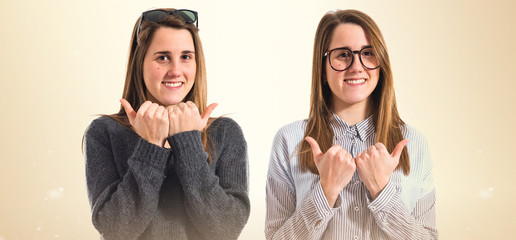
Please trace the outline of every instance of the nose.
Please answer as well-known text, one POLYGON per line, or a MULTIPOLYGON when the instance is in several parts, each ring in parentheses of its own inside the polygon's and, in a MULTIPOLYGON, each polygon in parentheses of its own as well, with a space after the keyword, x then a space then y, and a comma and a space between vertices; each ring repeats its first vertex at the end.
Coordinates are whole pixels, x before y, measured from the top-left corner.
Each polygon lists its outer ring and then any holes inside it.
POLYGON ((360 57, 360 52, 353 52, 353 60, 352 65, 349 67, 348 71, 353 72, 361 72, 365 70, 361 62, 360 57))
POLYGON ((180 63, 178 59, 172 59, 170 62, 170 64, 168 66, 167 76, 171 78, 177 78, 179 75, 180 77, 180 72, 181 68, 180 63))

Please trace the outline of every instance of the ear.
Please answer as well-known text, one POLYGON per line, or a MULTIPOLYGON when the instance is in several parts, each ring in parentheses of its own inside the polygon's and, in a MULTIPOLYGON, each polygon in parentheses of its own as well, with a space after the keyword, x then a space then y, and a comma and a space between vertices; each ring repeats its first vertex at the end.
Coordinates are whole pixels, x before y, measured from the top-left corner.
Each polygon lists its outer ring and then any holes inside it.
POLYGON ((327 77, 326 76, 325 69, 322 69, 321 78, 321 79, 323 83, 323 84, 328 85, 327 77))

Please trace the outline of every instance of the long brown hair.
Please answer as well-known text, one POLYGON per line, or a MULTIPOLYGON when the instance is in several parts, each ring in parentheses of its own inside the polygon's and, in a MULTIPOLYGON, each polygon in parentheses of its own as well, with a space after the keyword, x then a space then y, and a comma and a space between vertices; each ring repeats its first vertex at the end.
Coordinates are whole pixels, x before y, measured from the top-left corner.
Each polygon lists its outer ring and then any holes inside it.
MULTIPOLYGON (((201 42, 198 33, 198 29, 193 23, 187 23, 179 16, 170 13, 166 19, 158 23, 150 22, 143 20, 141 22, 141 26, 138 37, 136 34, 141 15, 137 20, 134 26, 130 44, 130 49, 128 62, 126 76, 122 98, 126 99, 137 112, 139 108, 147 99, 146 94, 147 90, 143 78, 143 64, 144 58, 156 31, 161 27, 169 27, 177 29, 185 29, 189 31, 192 36, 195 50, 196 72, 194 83, 192 88, 183 101, 191 101, 196 104, 201 114, 204 112, 207 106, 207 87, 205 61, 201 42)), ((119 112, 111 115, 107 115, 126 127, 131 128, 130 122, 122 105, 121 104, 119 112)), ((201 132, 203 145, 209 156, 208 160, 211 164, 213 148, 212 144, 208 144, 209 140, 206 131, 209 125, 201 132)), ((163 9, 166 10, 176 10, 174 9, 163 9)))
MULTIPOLYGON (((380 76, 377 86, 371 94, 369 111, 373 116, 373 120, 376 127, 376 142, 384 143, 389 152, 393 151, 398 142, 404 139, 400 128, 404 124, 399 115, 396 104, 390 61, 384 39, 380 30, 372 18, 362 12, 355 10, 339 10, 324 15, 319 24, 315 35, 312 72, 312 81, 309 116, 304 136, 312 136, 319 144, 321 149, 324 153, 333 145, 334 133, 331 126, 332 112, 332 92, 328 85, 323 83, 325 74, 325 60, 324 53, 328 50, 335 28, 341 23, 352 23, 361 26, 365 34, 380 62, 380 76)), ((302 169, 318 174, 313 158, 310 145, 304 139, 299 146, 299 152, 300 165, 302 169)), ((405 175, 410 174, 410 165, 408 152, 404 147, 397 169, 402 169, 405 175)))

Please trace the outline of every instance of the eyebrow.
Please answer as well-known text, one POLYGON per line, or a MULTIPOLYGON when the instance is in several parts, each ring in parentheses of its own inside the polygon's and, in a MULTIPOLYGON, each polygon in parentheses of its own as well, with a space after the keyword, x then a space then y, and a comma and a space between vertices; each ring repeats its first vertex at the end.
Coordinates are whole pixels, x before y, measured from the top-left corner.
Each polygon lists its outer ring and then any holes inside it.
MULTIPOLYGON (((170 55, 172 53, 169 51, 161 51, 154 53, 154 55, 161 54, 166 54, 170 55)), ((180 53, 185 54, 191 54, 191 53, 195 54, 195 51, 187 50, 185 50, 180 53)))

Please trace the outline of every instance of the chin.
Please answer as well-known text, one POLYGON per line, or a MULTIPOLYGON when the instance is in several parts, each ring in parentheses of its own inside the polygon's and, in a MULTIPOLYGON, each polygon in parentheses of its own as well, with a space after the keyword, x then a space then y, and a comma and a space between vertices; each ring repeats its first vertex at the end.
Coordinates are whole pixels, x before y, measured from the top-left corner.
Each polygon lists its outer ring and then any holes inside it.
POLYGON ((161 101, 159 102, 163 104, 160 104, 166 107, 172 105, 176 105, 182 101, 176 100, 167 100, 165 101, 161 101))

